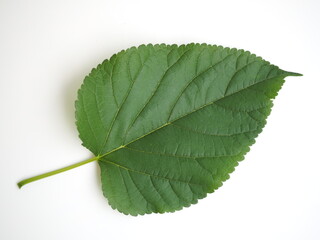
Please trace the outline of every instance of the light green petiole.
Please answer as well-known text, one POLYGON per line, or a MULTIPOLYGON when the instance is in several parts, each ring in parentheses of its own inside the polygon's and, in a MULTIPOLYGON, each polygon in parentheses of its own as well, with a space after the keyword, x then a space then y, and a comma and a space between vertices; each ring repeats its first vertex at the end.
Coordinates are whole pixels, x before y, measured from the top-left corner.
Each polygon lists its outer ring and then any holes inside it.
POLYGON ((91 162, 99 160, 102 156, 96 156, 94 157, 89 159, 66 167, 52 171, 36 176, 26 179, 21 181, 17 184, 19 188, 29 183, 42 179, 50 176, 55 175, 59 173, 67 171, 72 169, 83 165, 91 162))
POLYGON ((126 146, 122 145, 121 146, 110 151, 102 155, 99 155, 89 159, 72 165, 59 169, 52 171, 39 175, 23 180, 17 183, 18 187, 20 188, 25 185, 32 182, 60 173, 67 171, 72 169, 83 165, 91 162, 96 161, 116 151, 125 147, 126 146))

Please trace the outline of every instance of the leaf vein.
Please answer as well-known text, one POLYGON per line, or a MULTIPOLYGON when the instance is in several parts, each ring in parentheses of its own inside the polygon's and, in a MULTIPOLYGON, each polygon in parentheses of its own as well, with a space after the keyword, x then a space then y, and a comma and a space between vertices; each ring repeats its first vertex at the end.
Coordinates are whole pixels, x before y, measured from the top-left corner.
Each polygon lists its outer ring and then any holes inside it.
POLYGON ((194 129, 187 127, 175 124, 172 123, 171 125, 182 129, 185 130, 193 132, 204 135, 212 136, 225 137, 229 137, 231 136, 238 135, 249 132, 253 132, 259 129, 257 128, 252 130, 235 133, 229 134, 216 134, 208 133, 200 131, 198 131, 194 129))
MULTIPOLYGON (((140 194, 147 204, 147 208, 148 208, 148 204, 150 204, 154 206, 154 205, 149 202, 151 201, 148 201, 146 197, 145 197, 143 193, 142 195, 142 192, 139 187, 138 187, 136 183, 133 179, 131 175, 130 171, 126 171, 128 172, 128 176, 129 176, 132 182, 140 194)), ((126 168, 125 170, 127 170, 126 168)))
MULTIPOLYGON (((196 183, 189 181, 185 181, 178 179, 172 179, 165 177, 153 174, 128 168, 129 167, 125 167, 119 164, 117 164, 108 160, 103 159, 103 160, 100 161, 104 161, 110 164, 112 164, 118 167, 126 170, 126 171, 135 173, 153 177, 164 180, 169 181, 177 182, 182 183, 189 185, 194 185, 202 187, 202 184, 196 183)), ((132 178, 130 174, 131 180, 132 178)))
POLYGON ((171 206, 170 205, 164 198, 160 193, 158 189, 155 185, 153 181, 151 176, 149 176, 150 181, 153 187, 157 193, 163 201, 167 206, 171 206))
MULTIPOLYGON (((132 80, 128 90, 127 89, 126 95, 120 106, 117 111, 113 119, 108 132, 106 138, 102 147, 99 152, 101 153, 101 152, 106 145, 108 141, 111 131, 118 116, 120 111, 122 108, 130 93, 136 79, 137 79, 141 72, 144 66, 145 65, 141 65, 141 66, 138 73, 136 78, 133 80, 132 80)), ((133 53, 132 53, 129 58, 130 60, 130 58, 133 53)), ((151 56, 149 55, 147 59, 151 56)), ((131 77, 131 72, 130 75, 131 77)))
POLYGON ((228 157, 232 157, 238 155, 240 152, 233 155, 224 155, 206 156, 197 156, 193 157, 189 156, 177 155, 172 154, 162 153, 147 151, 142 150, 129 147, 125 146, 126 149, 138 152, 140 152, 153 155, 157 155, 170 157, 181 158, 199 159, 202 158, 211 158, 228 157))
MULTIPOLYGON (((185 56, 187 52, 191 51, 191 49, 189 49, 183 53, 177 60, 177 61, 172 64, 164 73, 157 84, 156 88, 155 89, 152 94, 146 102, 145 104, 138 113, 130 125, 127 129, 124 139, 124 143, 126 140, 126 138, 128 133, 138 118, 139 116, 144 110, 151 101, 152 99, 155 95, 157 91, 158 90, 161 83, 166 75, 169 71, 175 65, 181 60, 183 56, 185 56)), ((168 56, 173 49, 166 55, 168 56)))
POLYGON ((171 109, 170 112, 167 122, 169 122, 170 119, 172 115, 174 109, 176 105, 180 99, 183 94, 193 81, 199 77, 203 74, 204 74, 215 67, 219 64, 226 60, 229 57, 234 55, 234 53, 229 53, 226 57, 214 64, 209 67, 205 70, 193 77, 186 85, 182 90, 178 96, 171 109))

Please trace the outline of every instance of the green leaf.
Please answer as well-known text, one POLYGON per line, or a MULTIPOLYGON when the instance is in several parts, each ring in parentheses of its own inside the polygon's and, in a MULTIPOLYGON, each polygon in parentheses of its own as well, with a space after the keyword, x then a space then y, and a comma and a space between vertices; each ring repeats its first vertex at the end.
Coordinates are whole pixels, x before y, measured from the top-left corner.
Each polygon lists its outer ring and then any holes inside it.
POLYGON ((112 207, 126 214, 136 215, 155 212, 159 213, 176 211, 195 203, 221 186, 245 155, 266 123, 266 118, 270 114, 272 103, 283 83, 286 76, 301 76, 301 74, 284 71, 246 51, 204 44, 174 45, 161 45, 133 47, 112 56, 110 60, 106 60, 91 72, 85 79, 78 93, 76 104, 76 123, 83 143, 95 156, 90 159, 59 169, 20 181, 17 186, 21 187, 29 183, 69 170, 97 160, 101 168, 102 190, 112 207))
POLYGON ((126 214, 136 215, 155 212, 155 213, 172 212, 195 203, 221 186, 245 155, 266 123, 266 118, 270 113, 273 99, 281 87, 286 76, 297 76, 301 74, 284 71, 264 60, 246 51, 203 44, 175 45, 166 45, 162 44, 133 47, 112 56, 110 60, 106 60, 91 72, 86 78, 78 93, 76 104, 76 123, 83 143, 94 155, 99 157, 98 161, 101 168, 102 190, 112 207, 126 214))

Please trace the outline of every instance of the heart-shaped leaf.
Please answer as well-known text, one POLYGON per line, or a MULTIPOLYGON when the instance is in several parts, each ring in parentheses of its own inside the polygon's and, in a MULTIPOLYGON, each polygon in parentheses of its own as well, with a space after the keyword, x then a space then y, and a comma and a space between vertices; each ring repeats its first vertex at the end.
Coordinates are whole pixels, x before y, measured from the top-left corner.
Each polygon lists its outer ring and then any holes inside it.
POLYGON ((221 186, 247 152, 266 123, 266 119, 271 110, 272 102, 283 83, 286 76, 300 76, 301 74, 284 71, 246 51, 203 44, 175 45, 166 45, 162 44, 134 47, 113 56, 101 64, 86 77, 78 93, 76 104, 76 123, 83 143, 95 156, 90 159, 56 170, 23 180, 18 183, 19 188, 28 183, 63 172, 93 161, 98 161, 101 168, 102 188, 112 207, 126 214, 136 215, 141 214, 171 212, 189 206, 221 186))
POLYGON ((265 124, 272 106, 272 101, 281 87, 286 76, 296 76, 300 74, 284 71, 246 51, 203 44, 175 45, 166 45, 162 44, 134 47, 113 56, 99 65, 86 77, 79 91, 76 106, 77 127, 84 145, 95 155, 101 168, 102 189, 111 206, 126 214, 135 215, 156 212, 172 212, 191 205, 220 187, 248 151, 265 124))

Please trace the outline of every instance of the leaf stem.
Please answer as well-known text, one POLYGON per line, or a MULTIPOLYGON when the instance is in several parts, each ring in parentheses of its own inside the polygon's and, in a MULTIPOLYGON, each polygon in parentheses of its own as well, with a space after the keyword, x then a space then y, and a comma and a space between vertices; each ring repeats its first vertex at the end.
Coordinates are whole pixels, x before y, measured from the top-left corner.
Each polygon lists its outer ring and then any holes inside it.
POLYGON ((72 169, 83 165, 100 159, 103 156, 96 156, 90 159, 73 164, 63 168, 52 171, 39 175, 26 179, 21 181, 17 184, 19 188, 27 184, 44 178, 67 171, 72 169))

